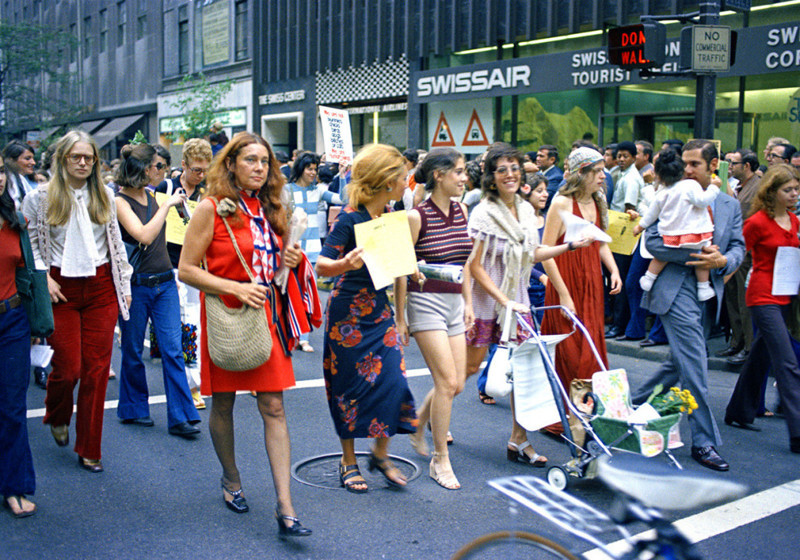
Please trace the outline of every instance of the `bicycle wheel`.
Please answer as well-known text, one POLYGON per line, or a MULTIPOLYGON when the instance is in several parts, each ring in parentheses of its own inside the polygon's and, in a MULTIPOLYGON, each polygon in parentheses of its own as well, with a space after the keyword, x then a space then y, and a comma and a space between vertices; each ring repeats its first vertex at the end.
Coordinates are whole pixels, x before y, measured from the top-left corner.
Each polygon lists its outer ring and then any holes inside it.
POLYGON ((576 556, 560 545, 539 535, 523 531, 498 531, 477 538, 458 550, 451 560, 514 558, 521 558, 533 560, 579 560, 576 556))

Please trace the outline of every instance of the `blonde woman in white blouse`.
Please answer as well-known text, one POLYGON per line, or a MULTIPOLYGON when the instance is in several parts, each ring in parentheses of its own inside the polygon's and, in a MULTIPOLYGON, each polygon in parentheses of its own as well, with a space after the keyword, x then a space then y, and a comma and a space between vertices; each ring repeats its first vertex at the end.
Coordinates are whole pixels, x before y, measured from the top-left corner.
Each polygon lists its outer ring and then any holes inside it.
POLYGON ((58 141, 53 162, 53 180, 25 197, 22 211, 28 220, 33 253, 38 268, 47 270, 56 331, 47 339, 54 351, 53 370, 47 383, 45 424, 50 424, 52 434, 59 447, 69 444, 69 425, 72 415, 74 386, 79 383, 77 402, 75 450, 81 467, 91 472, 102 472, 101 443, 105 394, 112 351, 114 329, 119 313, 127 320, 130 301, 130 280, 132 269, 128 263, 117 220, 113 191, 102 184, 97 145, 89 135, 80 131, 70 131, 58 141))

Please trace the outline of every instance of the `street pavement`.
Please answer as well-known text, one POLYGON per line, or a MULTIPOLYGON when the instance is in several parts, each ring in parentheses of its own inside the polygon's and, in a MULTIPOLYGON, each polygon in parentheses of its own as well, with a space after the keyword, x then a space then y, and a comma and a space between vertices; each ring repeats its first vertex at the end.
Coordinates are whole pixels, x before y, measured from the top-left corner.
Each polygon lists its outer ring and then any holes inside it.
MULTIPOLYGON (((160 363, 146 360, 155 428, 122 425, 116 417, 117 381, 109 381, 103 443, 104 474, 91 474, 79 468, 72 447, 58 448, 42 422, 44 391, 31 384, 28 401, 30 439, 37 475, 37 515, 20 520, 0 515, 0 559, 214 559, 218 558, 365 559, 445 559, 476 536, 502 529, 521 529, 539 533, 585 552, 593 547, 572 538, 533 513, 509 507, 509 502, 486 485, 488 479, 508 475, 529 474, 542 477, 546 471, 506 461, 505 445, 510 431, 509 400, 501 399, 495 407, 479 403, 473 379, 454 403, 452 431, 456 441, 450 449, 451 460, 463 489, 451 492, 436 485, 427 475, 428 461, 413 451, 406 436, 395 437, 390 452, 413 462, 420 471, 404 491, 389 490, 383 480, 362 468, 371 487, 367 494, 355 495, 338 488, 332 462, 304 470, 329 489, 292 481, 294 504, 303 523, 315 532, 308 540, 280 541, 273 515, 275 501, 255 398, 239 395, 235 412, 237 459, 251 512, 239 516, 224 507, 219 486, 220 471, 208 432, 208 409, 201 411, 203 434, 194 442, 168 435, 160 363)), ((706 558, 796 560, 800 528, 800 456, 789 453, 785 422, 777 418, 758 420, 759 434, 720 426, 724 444, 719 451, 731 465, 731 472, 719 475, 745 483, 753 500, 732 506, 726 517, 696 510, 670 516, 671 520, 698 514, 690 523, 702 534, 721 533, 698 544, 706 558), (777 488, 767 497, 757 493, 777 488)), ((322 385, 322 332, 317 330, 310 338, 315 354, 295 353, 294 362, 298 387, 284 393, 292 443, 293 464, 339 450, 322 385)), ((634 386, 655 369, 667 348, 658 347, 639 359, 635 345, 611 344, 611 367, 625 367, 634 386)), ((433 384, 414 341, 405 353, 411 390, 419 403, 433 384)), ((720 423, 737 374, 713 369, 709 380, 712 408, 720 423)), ((569 492, 599 508, 608 507, 612 495, 596 480, 576 480, 569 492)), ((566 446, 539 434, 530 435, 532 443, 553 465, 569 460, 566 446)), ((708 472, 690 459, 688 445, 674 454, 687 470, 708 472)), ((369 441, 357 440, 356 450, 368 451, 369 441)), ((112 366, 119 373, 119 350, 115 350, 112 366)), ((775 405, 775 390, 770 386, 767 403, 775 405)), ((690 441, 685 421, 681 424, 684 441, 690 441)), ((723 343, 712 339, 712 350, 723 343)))

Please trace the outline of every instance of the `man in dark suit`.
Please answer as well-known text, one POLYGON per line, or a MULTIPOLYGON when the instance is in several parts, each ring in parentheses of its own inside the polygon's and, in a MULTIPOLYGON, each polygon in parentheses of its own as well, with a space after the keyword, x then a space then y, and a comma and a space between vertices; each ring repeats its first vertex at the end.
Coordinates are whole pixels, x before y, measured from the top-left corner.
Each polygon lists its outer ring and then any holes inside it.
MULTIPOLYGON (((688 419, 692 434, 691 457, 707 468, 723 471, 730 469, 728 463, 718 454, 716 447, 721 445, 721 438, 708 402, 706 339, 715 318, 719 318, 725 280, 736 271, 744 258, 745 246, 742 234, 742 218, 739 203, 725 193, 720 193, 711 207, 714 224, 713 244, 696 253, 686 250, 665 248, 655 223, 646 232, 646 246, 656 259, 669 262, 650 292, 645 292, 641 306, 660 316, 665 328, 671 351, 668 361, 633 394, 634 403, 643 403, 658 383, 668 388, 679 384, 693 394, 699 407, 688 419), (711 271, 711 282, 716 294, 716 301, 698 302, 694 268, 704 268, 711 271)), ((685 178, 697 180, 704 189, 710 184, 712 174, 717 167, 718 157, 715 145, 707 140, 692 140, 684 147, 682 157, 686 165, 685 178)))
POLYGON ((563 180, 563 172, 557 166, 559 159, 558 148, 553 145, 542 145, 539 149, 536 156, 536 164, 540 170, 548 180, 548 184, 547 188, 548 194, 548 199, 545 208, 545 212, 549 207, 551 202, 557 193, 559 186, 563 180))

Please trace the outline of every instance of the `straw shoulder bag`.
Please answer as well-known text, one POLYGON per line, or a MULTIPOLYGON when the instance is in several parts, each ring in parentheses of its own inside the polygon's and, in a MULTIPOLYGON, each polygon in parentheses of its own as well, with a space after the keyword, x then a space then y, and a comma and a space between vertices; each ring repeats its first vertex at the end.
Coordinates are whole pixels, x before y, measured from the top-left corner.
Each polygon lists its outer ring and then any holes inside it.
MULTIPOLYGON (((206 328, 209 354, 211 360, 216 366, 229 371, 247 371, 262 365, 268 360, 271 354, 273 343, 264 306, 257 309, 245 304, 238 308, 229 308, 218 295, 205 294, 206 328)), ((254 275, 241 253, 232 231, 225 217, 220 216, 232 240, 234 248, 252 283, 256 282, 254 275)))

